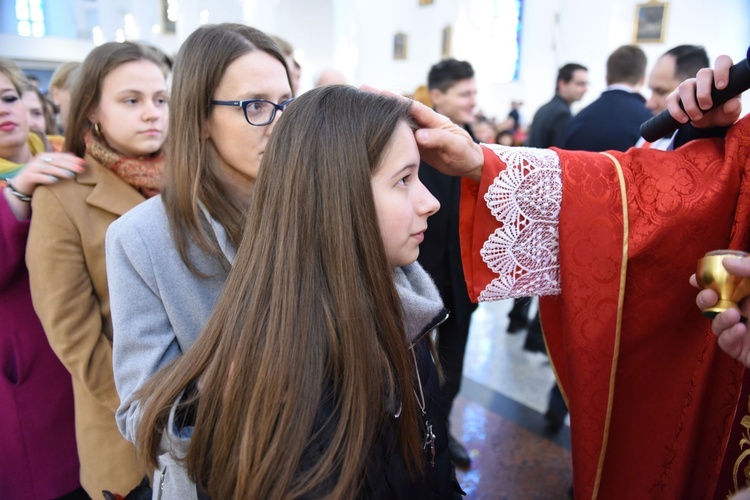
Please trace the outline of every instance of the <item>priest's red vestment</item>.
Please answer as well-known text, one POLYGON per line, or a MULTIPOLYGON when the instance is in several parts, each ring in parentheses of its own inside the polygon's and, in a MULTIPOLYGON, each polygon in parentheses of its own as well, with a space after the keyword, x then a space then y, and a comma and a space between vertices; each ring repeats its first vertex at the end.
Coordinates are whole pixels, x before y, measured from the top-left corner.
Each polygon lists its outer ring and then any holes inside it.
POLYGON ((463 180, 461 208, 461 245, 468 290, 474 299, 489 300, 517 295, 539 295, 542 323, 552 364, 570 408, 575 498, 722 498, 750 483, 750 411, 744 367, 720 350, 708 321, 695 306, 696 290, 687 282, 705 252, 723 248, 750 250, 750 116, 733 125, 725 139, 702 139, 670 152, 647 149, 602 153, 484 148, 485 162, 481 182, 463 180), (523 184, 538 158, 540 164, 559 162, 557 167, 536 178, 534 189, 523 184))

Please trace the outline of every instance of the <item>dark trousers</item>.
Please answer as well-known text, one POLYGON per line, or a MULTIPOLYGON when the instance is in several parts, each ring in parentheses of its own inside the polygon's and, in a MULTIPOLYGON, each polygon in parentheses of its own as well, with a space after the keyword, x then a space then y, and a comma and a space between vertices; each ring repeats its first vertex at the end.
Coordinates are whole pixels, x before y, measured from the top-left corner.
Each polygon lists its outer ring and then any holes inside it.
POLYGON ((528 325, 528 329, 526 339, 523 348, 528 351, 545 353, 546 349, 543 336, 538 311, 533 318, 529 321, 528 314, 532 299, 531 297, 522 297, 520 298, 515 298, 513 306, 508 316, 512 324, 519 324, 524 326, 528 325))
POLYGON ((546 353, 546 348, 540 322, 539 313, 537 312, 530 322, 528 328, 527 334, 523 348, 528 351, 546 353))
MULTIPOLYGON (((514 298, 514 304, 509 314, 509 319, 513 322, 528 323, 528 329, 523 348, 526 351, 546 353, 546 347, 541 327, 540 319, 538 311, 529 323, 528 314, 531 302, 531 297, 514 298)), ((548 408, 565 408, 565 403, 558 385, 555 383, 550 391, 548 408)))
POLYGON ((514 324, 519 324, 523 326, 526 326, 528 322, 528 313, 531 302, 531 297, 521 297, 514 299, 513 307, 512 308, 508 315, 510 322, 514 324))
POLYGON ((548 408, 548 412, 554 408, 563 414, 567 413, 567 406, 560 390, 559 386, 556 382, 551 389, 549 395, 548 408))

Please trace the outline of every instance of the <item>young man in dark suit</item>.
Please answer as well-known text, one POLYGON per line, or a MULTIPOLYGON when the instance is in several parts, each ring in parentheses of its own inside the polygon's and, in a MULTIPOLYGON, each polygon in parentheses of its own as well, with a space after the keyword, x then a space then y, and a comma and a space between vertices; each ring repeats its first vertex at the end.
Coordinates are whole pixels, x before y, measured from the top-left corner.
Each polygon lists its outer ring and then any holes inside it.
POLYGON ((638 92, 645 81, 647 59, 644 51, 634 45, 626 45, 618 48, 608 57, 606 74, 607 88, 598 99, 583 109, 567 122, 562 148, 570 150, 599 151, 613 150, 624 151, 635 145, 640 137, 640 125, 652 117, 652 113, 645 105, 646 99, 638 92))
MULTIPOLYGON (((465 282, 461 261, 458 232, 459 199, 461 178, 444 175, 422 161, 419 170, 420 180, 440 202, 442 208, 430 219, 418 260, 435 281, 445 305, 450 312, 449 318, 437 328, 437 349, 445 380, 440 392, 440 406, 442 416, 448 424, 453 401, 460 389, 464 355, 472 313, 476 307, 469 298, 465 282)), ((471 133, 470 124, 474 122, 474 108, 476 104, 476 86, 473 69, 468 62, 447 58, 431 67, 428 76, 428 84, 431 101, 435 110, 471 133)), ((464 446, 451 435, 449 442, 450 458, 457 467, 469 467, 472 459, 464 446)))

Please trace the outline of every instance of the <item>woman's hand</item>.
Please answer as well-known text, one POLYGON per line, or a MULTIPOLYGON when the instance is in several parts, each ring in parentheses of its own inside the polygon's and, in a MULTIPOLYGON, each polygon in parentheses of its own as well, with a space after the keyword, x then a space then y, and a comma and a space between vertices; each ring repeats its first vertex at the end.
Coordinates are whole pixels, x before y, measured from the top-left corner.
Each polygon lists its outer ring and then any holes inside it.
MULTIPOLYGON (((733 358, 743 363, 746 367, 750 367, 750 333, 746 324, 742 323, 739 311, 735 309, 730 309, 717 315, 712 321, 712 329, 717 336, 719 347, 733 358)), ((730 273, 737 276, 750 278, 750 257, 739 259, 725 259, 721 262, 730 273)), ((713 290, 705 289, 699 292, 696 298, 696 304, 702 310, 714 306, 719 300, 718 296, 713 290)), ((740 302, 739 306, 746 317, 750 317, 750 297, 740 302)), ((695 274, 690 277, 691 284, 696 288, 700 288, 695 274)))
POLYGON ((84 160, 69 153, 44 152, 36 155, 24 167, 12 180, 13 187, 18 191, 26 195, 31 196, 38 185, 56 183, 59 179, 72 178, 77 174, 84 172, 84 160))
MULTIPOLYGON (((39 185, 52 184, 61 179, 70 179, 84 171, 84 160, 69 153, 44 152, 36 155, 22 169, 18 174, 8 181, 15 191, 23 195, 31 197, 34 191, 39 185)), ((3 193, 16 218, 20 220, 28 218, 30 214, 30 204, 11 193, 10 188, 6 188, 3 193)))

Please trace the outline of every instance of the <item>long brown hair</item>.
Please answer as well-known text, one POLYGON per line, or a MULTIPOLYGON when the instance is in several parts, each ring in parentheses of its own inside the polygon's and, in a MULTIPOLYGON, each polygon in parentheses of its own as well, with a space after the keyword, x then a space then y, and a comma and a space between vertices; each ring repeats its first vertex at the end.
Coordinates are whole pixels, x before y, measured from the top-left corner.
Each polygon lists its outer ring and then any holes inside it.
POLYGON ((89 118, 90 114, 96 110, 100 100, 104 79, 112 71, 125 63, 146 60, 154 63, 166 73, 157 53, 150 48, 134 42, 108 42, 94 48, 88 55, 77 71, 77 75, 71 93, 70 112, 65 129, 65 140, 64 149, 80 157, 84 156, 86 149, 84 138, 86 133, 93 129, 94 125, 89 118))
POLYGON ((203 203, 213 218, 223 226, 232 244, 237 248, 242 236, 247 206, 229 196, 218 166, 210 159, 205 131, 211 110, 211 101, 229 65, 241 56, 256 50, 263 51, 280 61, 289 75, 285 60, 274 41, 262 31, 240 24, 225 23, 214 25, 204 25, 193 32, 181 46, 175 62, 170 99, 176 104, 169 111, 169 134, 166 141, 165 185, 162 195, 176 247, 183 261, 196 276, 202 276, 188 257, 188 247, 191 240, 204 252, 224 263, 223 253, 215 239, 209 236, 202 223, 199 201, 203 203))
POLYGON ((284 498, 308 495, 350 499, 360 491, 370 448, 387 425, 394 425, 408 472, 414 477, 422 471, 419 418, 413 393, 413 367, 403 326, 403 313, 379 231, 370 179, 399 122, 408 120, 408 102, 342 86, 329 86, 309 91, 292 104, 276 126, 264 156, 242 242, 223 292, 201 336, 186 354, 155 375, 139 394, 145 406, 137 437, 140 456, 153 464, 170 409, 180 393, 200 380, 200 395, 180 403, 198 406, 194 432, 186 460, 191 477, 213 498, 284 498), (304 451, 321 432, 330 437, 326 448, 310 460, 304 451), (328 401, 332 409, 321 429, 319 409, 328 401), (393 424, 392 416, 401 405, 401 415, 393 424))

